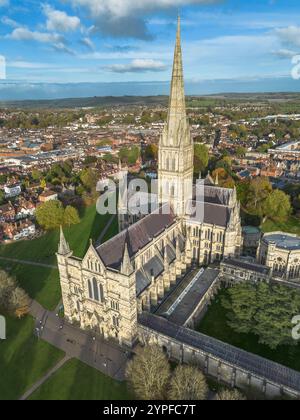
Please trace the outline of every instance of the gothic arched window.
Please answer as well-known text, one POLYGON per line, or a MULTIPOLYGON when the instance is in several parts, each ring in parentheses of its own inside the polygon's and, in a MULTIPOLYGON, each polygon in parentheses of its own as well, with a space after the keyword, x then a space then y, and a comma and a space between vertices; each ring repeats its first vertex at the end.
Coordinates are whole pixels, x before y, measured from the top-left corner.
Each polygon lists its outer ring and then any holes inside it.
POLYGON ((89 278, 88 283, 89 298, 92 299, 93 299, 93 293, 91 280, 89 278))
POLYGON ((104 293, 103 286, 101 283, 99 286, 100 298, 100 302, 103 302, 104 300, 104 293))
POLYGON ((176 186, 172 185, 171 190, 171 197, 175 197, 175 187, 176 186))
POLYGON ((175 158, 173 158, 172 165, 172 170, 175 171, 176 169, 176 162, 175 158))
POLYGON ((94 300, 99 301, 99 293, 98 284, 96 278, 93 278, 93 286, 94 296, 94 300))

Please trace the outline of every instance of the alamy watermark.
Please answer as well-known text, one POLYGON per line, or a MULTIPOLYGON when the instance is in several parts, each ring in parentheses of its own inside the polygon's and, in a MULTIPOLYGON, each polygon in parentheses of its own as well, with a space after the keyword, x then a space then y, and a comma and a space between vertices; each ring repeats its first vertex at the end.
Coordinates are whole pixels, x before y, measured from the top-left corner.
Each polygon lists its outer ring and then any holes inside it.
POLYGON ((152 180, 150 190, 148 184, 143 178, 132 179, 129 183, 126 175, 118 184, 110 179, 98 182, 97 191, 102 193, 97 202, 97 212, 102 215, 108 214, 113 215, 118 214, 141 215, 145 216, 156 211, 160 208, 161 214, 170 214, 172 213, 189 215, 192 220, 204 221, 204 180, 197 180, 194 192, 189 179, 185 180, 181 183, 164 180, 159 183, 157 180, 152 180), (159 203, 172 203, 172 206, 168 205, 159 206, 159 203), (117 191, 118 193, 118 201, 117 198, 117 191))
POLYGON ((6 338, 6 321, 5 317, 0 315, 0 340, 5 340, 6 338))
POLYGON ((0 80, 2 80, 6 79, 6 60, 4 56, 2 55, 0 55, 0 80))
POLYGON ((295 326, 292 330, 292 336, 293 340, 297 341, 300 340, 300 315, 296 316, 294 316, 291 322, 292 322, 293 326, 294 324, 295 326))

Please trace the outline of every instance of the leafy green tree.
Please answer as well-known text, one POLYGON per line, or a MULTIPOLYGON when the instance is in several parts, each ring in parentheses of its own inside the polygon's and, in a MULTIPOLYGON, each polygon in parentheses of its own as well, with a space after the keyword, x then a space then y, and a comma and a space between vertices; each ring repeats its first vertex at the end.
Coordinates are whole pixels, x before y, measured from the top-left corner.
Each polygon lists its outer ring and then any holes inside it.
POLYGON ((119 156, 122 162, 132 165, 134 165, 137 161, 140 156, 140 148, 137 146, 135 146, 131 148, 125 148, 127 147, 121 148, 121 150, 119 152, 119 156))
POLYGON ((5 192, 2 190, 0 190, 0 205, 2 205, 5 201, 5 192))
POLYGON ((247 201, 246 208, 249 213, 263 217, 264 215, 266 201, 268 197, 272 192, 272 186, 268 178, 264 177, 258 177, 250 181, 248 196, 247 201))
POLYGON ((156 160, 158 157, 158 146, 155 144, 151 144, 146 147, 145 154, 146 158, 152 160, 156 160))
POLYGON ((64 224, 69 226, 74 225, 80 223, 80 218, 77 209, 71 206, 67 206, 65 209, 64 214, 64 224))
POLYGON ((198 177, 200 173, 204 173, 206 170, 208 165, 209 159, 209 154, 208 149, 206 145, 200 143, 196 143, 194 146, 194 174, 198 177))
POLYGON ((162 400, 166 397, 170 376, 170 366, 167 358, 159 346, 153 345, 139 349, 135 357, 127 364, 126 375, 127 379, 137 398, 145 400, 162 400))
POLYGON ((236 155, 241 158, 244 157, 245 157, 247 150, 245 147, 239 146, 238 146, 236 150, 236 155))
POLYGON ((229 289, 228 293, 229 297, 222 299, 222 304, 224 308, 228 310, 228 325, 236 331, 240 333, 250 333, 254 326, 254 316, 256 313, 257 308, 256 301, 256 291, 254 287, 249 283, 243 283, 238 286, 229 289))
POLYGON ((290 197, 282 191, 278 190, 273 190, 268 196, 265 201, 264 206, 264 215, 269 218, 275 220, 282 220, 288 217, 291 213, 292 209, 290 197))
POLYGON ((46 230, 50 230, 58 228, 63 225, 64 219, 64 209, 61 202, 56 200, 52 200, 54 201, 49 201, 42 204, 36 209, 36 217, 38 224, 46 230))
POLYGON ((89 192, 93 191, 96 187, 97 181, 97 176, 95 172, 90 168, 86 169, 84 169, 80 174, 80 180, 84 188, 89 192))
POLYGON ((32 178, 34 181, 38 181, 42 178, 42 174, 41 171, 34 169, 31 174, 32 178))
POLYGON ((208 388, 205 377, 201 371, 194 366, 179 365, 175 370, 170 383, 169 399, 174 400, 206 400, 208 393, 208 388))
POLYGON ((297 345, 296 341, 292 339, 291 330, 291 319, 300 313, 300 294, 298 290, 289 288, 284 286, 275 286, 262 282, 258 284, 239 284, 228 290, 227 297, 222 299, 222 305, 227 311, 228 325, 235 331, 239 333, 252 333, 259 337, 259 343, 264 344, 272 349, 276 349, 279 345, 297 345))

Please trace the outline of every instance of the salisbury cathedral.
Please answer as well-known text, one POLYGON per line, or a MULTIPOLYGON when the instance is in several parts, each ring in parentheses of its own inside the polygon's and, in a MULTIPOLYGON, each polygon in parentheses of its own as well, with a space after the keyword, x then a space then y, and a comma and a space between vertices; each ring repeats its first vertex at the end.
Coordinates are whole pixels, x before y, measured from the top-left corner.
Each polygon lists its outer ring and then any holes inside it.
POLYGON ((240 207, 235 190, 221 188, 209 177, 204 180, 203 193, 198 197, 193 180, 194 147, 186 112, 180 31, 179 20, 174 60, 168 116, 159 144, 158 183, 159 206, 155 211, 131 224, 129 216, 123 215, 119 218, 121 229, 119 234, 107 242, 99 246, 91 244, 84 258, 80 259, 74 257, 62 231, 57 255, 65 314, 66 319, 84 329, 90 329, 106 338, 116 339, 121 344, 132 346, 137 338, 138 315, 144 311, 149 311, 159 303, 193 265, 208 265, 222 260, 227 257, 236 257, 240 255, 242 247, 242 233, 240 215, 240 207), (197 206, 203 210, 200 215, 186 209, 197 209, 197 206))

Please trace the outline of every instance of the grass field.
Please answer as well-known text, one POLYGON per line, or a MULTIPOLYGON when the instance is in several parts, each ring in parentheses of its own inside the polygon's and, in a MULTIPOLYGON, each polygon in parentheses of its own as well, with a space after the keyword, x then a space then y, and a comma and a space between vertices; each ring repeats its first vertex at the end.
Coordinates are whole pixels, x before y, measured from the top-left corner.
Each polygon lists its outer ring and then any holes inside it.
MULTIPOLYGON (((7 262, 0 259, 0 268, 4 269, 14 275, 15 275, 19 283, 29 295, 47 309, 52 311, 57 305, 61 297, 61 293, 58 270, 54 269, 27 265, 19 263, 7 262)), ((47 233, 40 238, 35 240, 18 242, 0 247, 0 256, 28 261, 45 263, 52 265, 56 265, 56 258, 55 253, 57 252, 59 239, 59 231, 53 231, 47 233)), ((80 224, 65 229, 65 234, 76 257, 83 257, 89 245, 89 239, 97 240, 109 220, 110 215, 101 216, 96 211, 96 207, 92 206, 85 209, 80 224)), ((117 232, 116 219, 106 234, 104 240, 108 239, 117 232)))
MULTIPOLYGON (((0 246, 0 256, 45 263, 48 264, 55 264, 56 260, 55 253, 57 252, 59 239, 59 230, 49 232, 38 239, 30 241, 22 241, 0 246)), ((69 242, 75 256, 82 257, 86 251, 89 245, 89 239, 97 240, 110 217, 110 215, 103 216, 98 214, 94 205, 84 210, 80 224, 72 226, 64 229, 66 238, 69 242)))
POLYGON ((32 266, 23 264, 19 264, 8 262, 0 261, 0 268, 15 276, 19 284, 28 294, 32 298, 39 302, 46 310, 54 310, 58 304, 61 298, 61 291, 59 279, 59 274, 58 270, 54 269, 32 266))
POLYGON ((125 383, 119 383, 77 360, 73 359, 68 362, 46 382, 29 398, 32 400, 127 400, 134 398, 129 392, 125 383))
POLYGON ((280 231, 295 234, 300 235, 300 219, 294 216, 290 216, 286 221, 280 222, 274 222, 270 220, 267 220, 262 226, 262 231, 266 233, 274 231, 280 231))
POLYGON ((39 341, 33 334, 34 326, 34 320, 29 316, 21 320, 18 320, 7 317, 7 339, 0 342, 0 400, 15 400, 20 398, 23 394, 26 391, 63 357, 64 353, 56 349, 43 341, 39 341))
POLYGON ((103 238, 101 242, 103 243, 107 241, 113 237, 118 234, 119 230, 118 225, 118 220, 117 215, 106 233, 103 238))
POLYGON ((227 313, 221 304, 221 297, 227 294, 224 290, 219 293, 216 299, 212 304, 203 320, 201 322, 197 329, 200 332, 245 350, 261 356, 296 370, 300 371, 300 345, 296 346, 281 346, 275 351, 264 345, 259 344, 257 336, 250 334, 241 334, 237 333, 227 325, 227 313))

